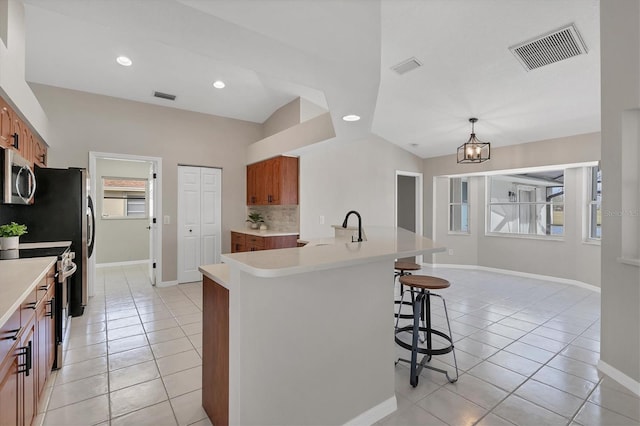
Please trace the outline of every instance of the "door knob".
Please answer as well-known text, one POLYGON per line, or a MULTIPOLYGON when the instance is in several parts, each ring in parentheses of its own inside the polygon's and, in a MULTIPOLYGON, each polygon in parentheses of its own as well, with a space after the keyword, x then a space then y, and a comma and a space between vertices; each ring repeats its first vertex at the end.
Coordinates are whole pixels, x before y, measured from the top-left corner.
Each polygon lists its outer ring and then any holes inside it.
POLYGON ((192 229, 189 229, 189 232, 192 232, 192 229))

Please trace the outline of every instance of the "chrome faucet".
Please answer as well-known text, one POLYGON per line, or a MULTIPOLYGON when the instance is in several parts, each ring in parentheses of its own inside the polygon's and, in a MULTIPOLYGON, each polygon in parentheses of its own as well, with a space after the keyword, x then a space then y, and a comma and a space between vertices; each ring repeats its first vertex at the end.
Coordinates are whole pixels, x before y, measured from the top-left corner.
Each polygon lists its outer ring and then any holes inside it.
MULTIPOLYGON (((358 237, 357 242, 361 242, 363 241, 362 236, 362 223, 361 216, 357 211, 353 210, 347 213, 342 225, 342 227, 346 229, 347 228, 348 220, 351 214, 355 214, 357 216, 358 220, 358 237)), ((353 240, 353 236, 352 238, 352 242, 356 242, 354 241, 353 240)))

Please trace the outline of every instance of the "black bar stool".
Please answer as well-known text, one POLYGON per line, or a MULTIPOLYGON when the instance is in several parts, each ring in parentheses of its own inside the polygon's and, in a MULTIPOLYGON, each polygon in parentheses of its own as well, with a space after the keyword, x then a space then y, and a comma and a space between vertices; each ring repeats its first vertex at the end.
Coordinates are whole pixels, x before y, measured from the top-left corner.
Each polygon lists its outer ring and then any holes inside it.
MULTIPOLYGON (((421 266, 416 263, 412 262, 400 261, 396 261, 394 265, 395 272, 394 275, 394 286, 395 284, 395 280, 399 277, 410 275, 412 274, 412 271, 417 271, 421 269, 421 266)), ((414 296, 412 292, 412 301, 402 301, 403 296, 404 292, 404 285, 400 281, 400 291, 401 299, 393 301, 395 304, 400 306, 397 313, 393 314, 397 318, 409 319, 413 318, 413 314, 401 314, 401 306, 404 305, 409 306, 413 306, 414 296)))
MULTIPOLYGON (((410 364, 410 382, 413 387, 417 387, 419 375, 424 367, 445 374, 449 382, 454 383, 459 378, 449 319, 445 299, 440 295, 429 291, 448 288, 450 284, 446 279, 423 275, 405 275, 400 277, 400 283, 408 287, 415 298, 413 304, 413 325, 398 327, 399 317, 396 321, 395 342, 402 347, 411 351, 411 360, 401 359, 397 360, 410 364), (432 296, 439 297, 443 303, 449 334, 433 329, 431 325, 431 312, 430 301, 432 296), (440 369, 427 364, 431 359, 433 355, 443 355, 453 351, 456 378, 451 378, 446 370, 440 369), (432 338, 434 334, 444 339, 448 342, 447 346, 440 348, 434 348, 432 338), (412 332, 412 343, 408 344, 401 340, 397 335, 404 332, 412 332), (421 343, 426 343, 426 347, 419 345, 419 336, 421 331, 425 333, 425 340, 421 343), (421 313, 424 312, 424 325, 420 327, 421 313), (418 353, 425 354, 421 361, 417 360, 418 353)), ((400 303, 401 308, 404 297, 403 293, 400 303)))

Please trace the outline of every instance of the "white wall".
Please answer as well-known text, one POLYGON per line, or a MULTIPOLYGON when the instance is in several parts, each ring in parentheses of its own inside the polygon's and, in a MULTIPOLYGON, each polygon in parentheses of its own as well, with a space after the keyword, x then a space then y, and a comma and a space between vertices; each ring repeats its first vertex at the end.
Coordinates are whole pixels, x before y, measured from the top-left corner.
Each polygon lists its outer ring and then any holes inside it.
MULTIPOLYGON (((312 238, 333 236, 332 224, 341 224, 348 210, 356 210, 362 215, 363 227, 375 225, 395 226, 395 201, 396 170, 421 173, 422 159, 372 134, 369 138, 348 142, 333 140, 317 144, 300 154, 300 228, 301 238, 312 238), (325 224, 320 224, 320 216, 325 216, 325 224)), ((350 218, 350 225, 355 225, 355 218, 350 218)))
POLYGON ((96 182, 96 243, 95 248, 97 264, 143 260, 149 260, 149 231, 147 227, 149 222, 148 218, 128 218, 108 219, 102 218, 103 197, 102 177, 139 178, 148 179, 151 163, 106 159, 97 159, 95 172, 96 182))
POLYGON ((1 0, 2 13, 0 17, 3 21, 0 25, 2 32, 6 31, 6 36, 0 43, 0 95, 7 100, 16 111, 28 124, 30 128, 44 140, 47 144, 51 143, 49 135, 48 121, 44 111, 31 89, 25 81, 25 14, 24 5, 21 0, 1 0))
MULTIPOLYGON (((628 112, 640 109, 640 1, 636 0, 600 1, 601 34, 602 136, 603 211, 610 211, 612 215, 603 214, 602 272, 601 360, 631 381, 635 381, 636 392, 640 392, 640 333, 637 328, 640 323, 640 267, 619 261, 622 254, 622 240, 634 229, 625 223, 634 216, 628 213, 623 222, 624 210, 623 188, 629 183, 624 181, 622 171, 624 164, 623 140, 625 136, 622 131, 623 116, 628 112)), ((640 142, 636 138, 632 143, 637 147, 640 142)), ((634 183, 638 187, 637 174, 634 183)))
POLYGON ((54 167, 88 167, 88 151, 162 157, 162 214, 170 217, 170 224, 163 225, 162 242, 163 281, 174 281, 177 277, 177 164, 222 167, 222 252, 228 252, 230 247, 230 228, 243 227, 246 216, 245 179, 246 154, 248 145, 261 138, 262 130, 260 124, 163 107, 42 85, 33 85, 34 90, 49 118, 51 136, 54 142, 49 152, 49 166, 54 167))
POLYGON ((435 241, 453 250, 453 255, 442 253, 433 256, 433 263, 476 265, 531 273, 575 280, 598 286, 600 285, 600 245, 586 242, 584 232, 586 225, 583 214, 586 168, 568 169, 565 175, 565 234, 562 241, 506 236, 485 236, 486 210, 485 176, 469 176, 470 233, 466 235, 448 233, 448 178, 441 176, 468 172, 478 173, 523 167, 532 167, 575 162, 597 161, 599 157, 599 134, 589 134, 494 149, 490 162, 468 167, 457 164, 454 156, 425 159, 425 182, 434 181, 435 185, 425 183, 425 235, 434 235, 435 241), (581 147, 580 154, 574 154, 577 145, 581 147))

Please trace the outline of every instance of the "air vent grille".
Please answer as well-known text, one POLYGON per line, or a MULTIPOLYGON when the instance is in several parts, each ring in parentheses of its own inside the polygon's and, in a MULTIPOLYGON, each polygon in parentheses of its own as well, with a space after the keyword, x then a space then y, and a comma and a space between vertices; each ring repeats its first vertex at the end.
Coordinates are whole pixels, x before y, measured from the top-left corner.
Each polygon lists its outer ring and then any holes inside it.
POLYGON ((419 60, 414 57, 408 59, 390 68, 399 74, 402 75, 419 67, 423 65, 419 60))
POLYGON ((525 68, 528 71, 576 56, 587 53, 586 47, 575 26, 571 25, 509 48, 525 68))
POLYGON ((165 99, 173 101, 176 99, 176 95, 169 94, 161 92, 155 91, 154 92, 154 97, 165 99))

